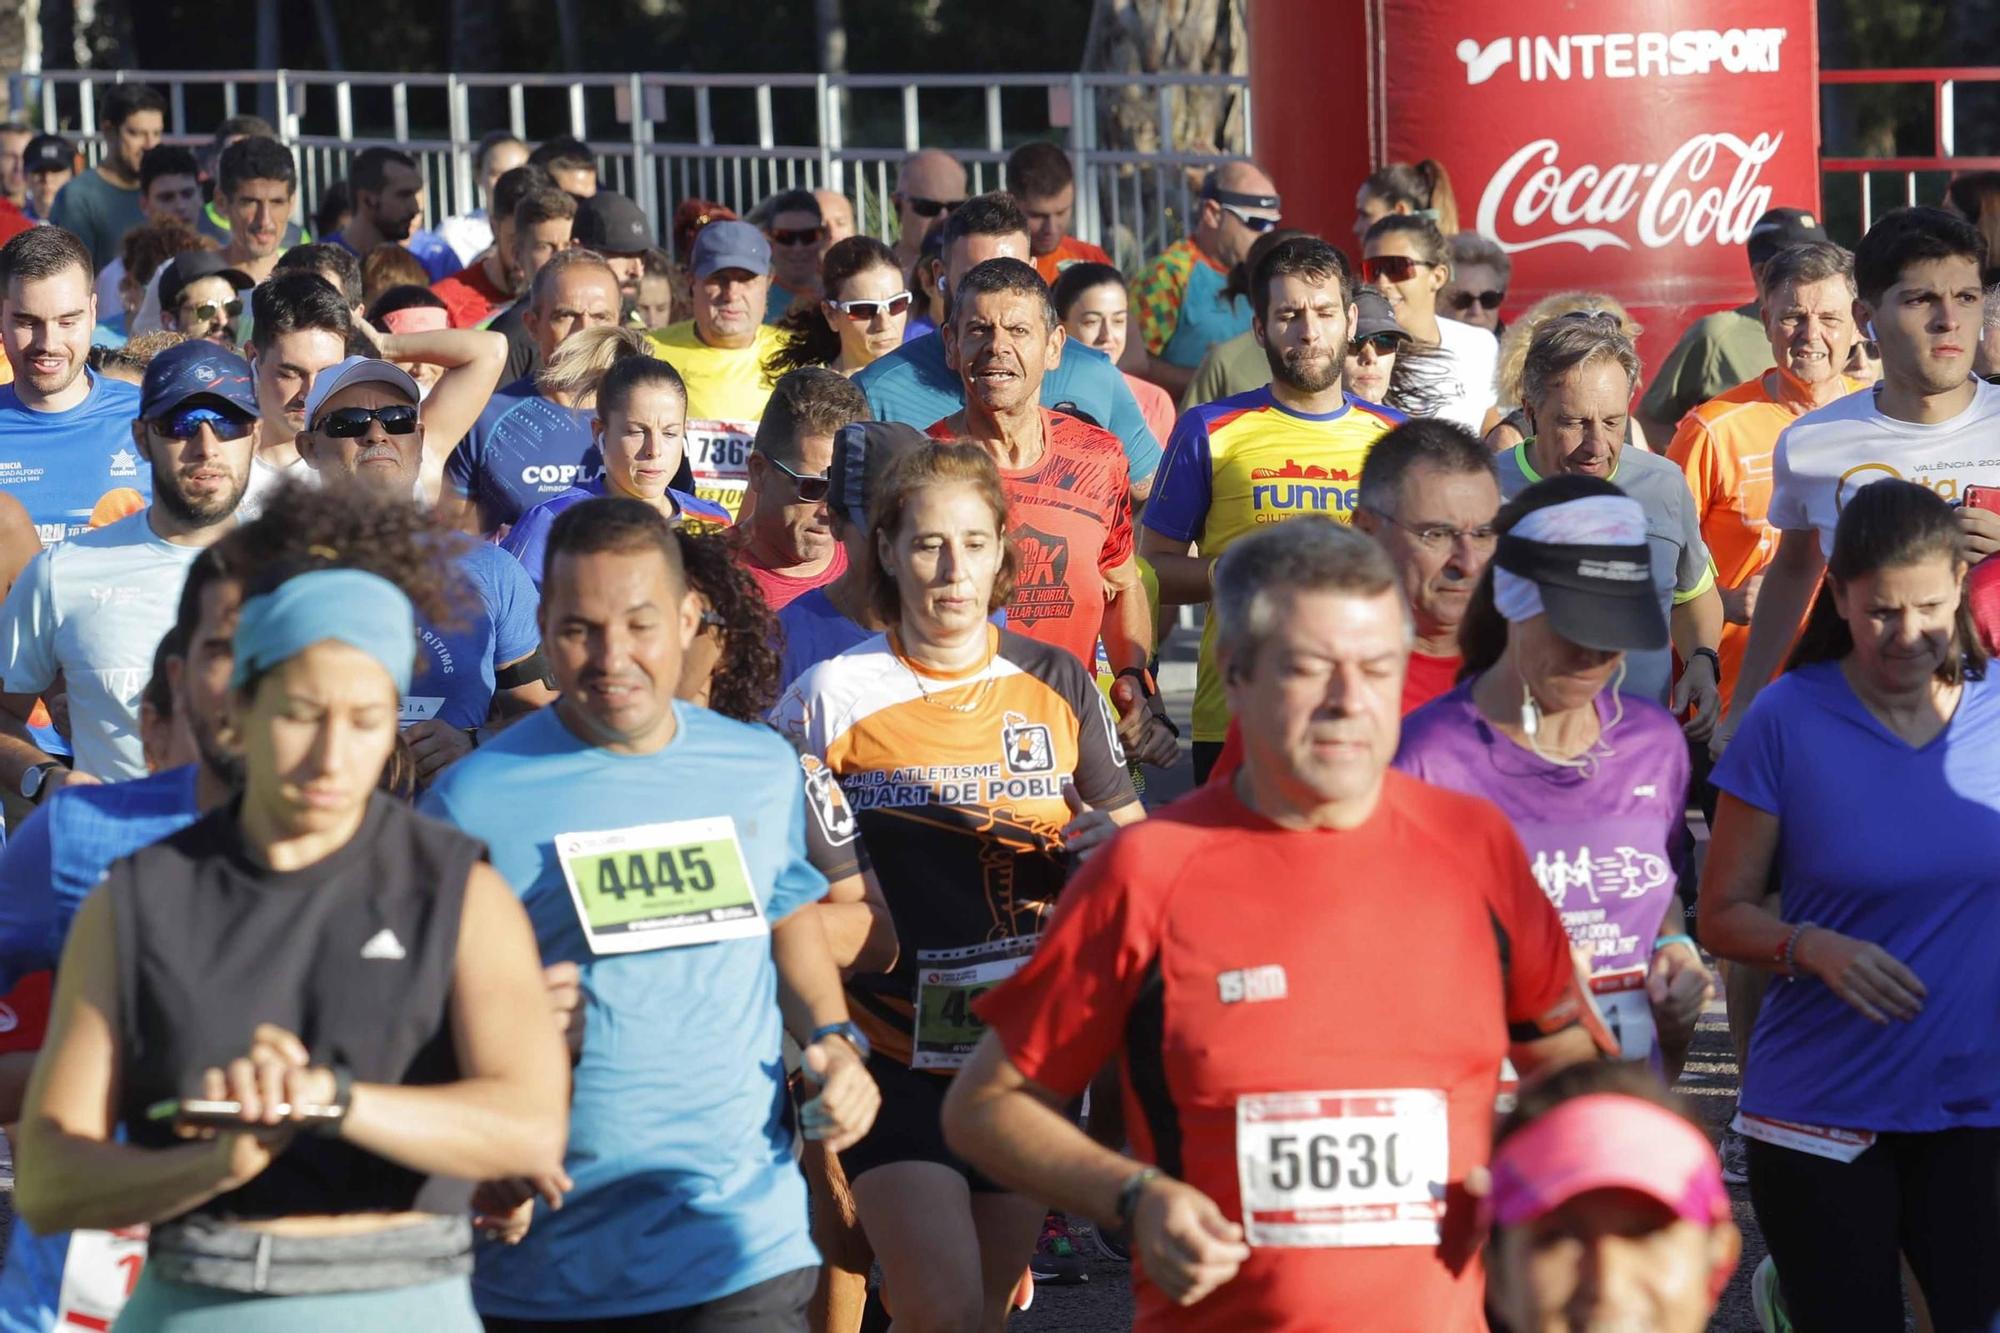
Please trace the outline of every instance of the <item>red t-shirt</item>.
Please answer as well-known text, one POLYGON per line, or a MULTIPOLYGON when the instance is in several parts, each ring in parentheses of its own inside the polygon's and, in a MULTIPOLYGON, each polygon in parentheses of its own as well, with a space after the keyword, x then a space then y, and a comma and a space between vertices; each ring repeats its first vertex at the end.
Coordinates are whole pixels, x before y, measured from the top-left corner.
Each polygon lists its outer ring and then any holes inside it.
POLYGON ((1044 282, 1052 286, 1063 269, 1080 262, 1091 262, 1115 267, 1110 255, 1100 247, 1067 234, 1050 254, 1035 256, 1033 262, 1044 282))
MULTIPOLYGON (((1405 716, 1449 691, 1455 683, 1462 661, 1461 656, 1439 657, 1413 651, 1410 656, 1401 701, 1401 714, 1405 716)), ((1209 785, 1229 782, 1243 763, 1243 750, 1240 727, 1232 717, 1221 751, 1207 779, 1209 785)))
POLYGON ((35 224, 19 207, 4 199, 0 199, 0 244, 23 232, 31 229, 35 224))
MULTIPOLYGON (((1131 559, 1134 549, 1127 464, 1119 438, 1081 420, 1044 409, 1045 451, 1033 467, 1000 473, 1009 508, 1010 531, 1016 550, 1016 588, 1007 606, 1007 627, 1029 638, 1068 650, 1093 671, 1106 602, 1105 576, 1131 559)), ((947 419, 930 426, 928 434, 943 441, 959 438, 947 419)))
POLYGON ((735 561, 748 572, 758 585, 770 610, 775 613, 806 592, 830 583, 841 576, 847 568, 847 558, 844 546, 836 545, 833 558, 819 573, 806 577, 795 577, 759 566, 750 559, 746 548, 739 546, 732 548, 735 561))
MULTIPOLYGON (((1565 933, 1506 818, 1490 802, 1439 789, 1389 771, 1377 810, 1356 830, 1287 831, 1247 809, 1229 788, 1204 788, 1122 832, 1070 882, 1032 960, 974 1006, 1024 1075, 1065 1097, 1080 1095, 1098 1069, 1120 1052, 1126 1120, 1134 1154, 1202 1190, 1233 1220, 1245 1220, 1239 1176, 1239 1118, 1248 1170, 1372 1171, 1399 1150, 1381 1134, 1372 1154, 1358 1154, 1351 1138, 1320 1133, 1361 1124, 1319 1121, 1289 1140, 1255 1112, 1276 1094, 1389 1093, 1442 1103, 1444 1122, 1401 1143, 1404 1191, 1421 1142, 1431 1146, 1435 1172, 1414 1175, 1447 1184, 1439 1238, 1425 1243, 1310 1247, 1252 1240, 1252 1254, 1234 1279, 1191 1308, 1174 1306, 1133 1265, 1138 1330, 1184 1333, 1336 1329, 1457 1330, 1483 1328, 1474 1205, 1462 1188, 1467 1170, 1487 1163, 1499 1069, 1511 1040, 1529 1040, 1575 1023, 1584 1011, 1565 933)), ((1333 1195, 1371 1180, 1336 1175, 1333 1195)))
POLYGON ((482 261, 473 263, 432 285, 431 291, 447 304, 451 328, 456 329, 476 328, 514 298, 495 286, 488 277, 482 261))

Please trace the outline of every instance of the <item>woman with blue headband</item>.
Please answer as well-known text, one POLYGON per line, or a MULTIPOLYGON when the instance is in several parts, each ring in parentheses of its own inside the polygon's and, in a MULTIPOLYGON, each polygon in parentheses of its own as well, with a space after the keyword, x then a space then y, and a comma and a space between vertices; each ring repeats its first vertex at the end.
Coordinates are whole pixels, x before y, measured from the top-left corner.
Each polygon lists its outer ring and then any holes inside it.
POLYGON ((417 656, 414 615, 406 594, 377 574, 328 568, 247 590, 234 638, 231 738, 245 760, 240 796, 180 832, 117 863, 79 912, 65 952, 49 1037, 26 1098, 15 1206, 39 1232, 151 1225, 147 1266, 117 1326, 145 1330, 479 1329, 471 1298, 470 1181, 561 1175, 567 1084, 562 1044, 552 1028, 528 918, 474 841, 376 792, 417 656))

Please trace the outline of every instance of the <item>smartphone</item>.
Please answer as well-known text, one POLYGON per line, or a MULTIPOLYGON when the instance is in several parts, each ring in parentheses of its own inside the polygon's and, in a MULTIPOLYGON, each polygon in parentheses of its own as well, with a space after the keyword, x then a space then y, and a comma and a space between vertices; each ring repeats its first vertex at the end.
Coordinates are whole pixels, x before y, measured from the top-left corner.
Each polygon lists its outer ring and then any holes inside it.
MULTIPOLYGON (((168 1099, 152 1104, 147 1111, 147 1119, 154 1121, 170 1121, 189 1126, 224 1128, 255 1128, 242 1119, 242 1104, 235 1100, 199 1099, 168 1099)), ((343 1115, 339 1107, 307 1105, 296 1109, 298 1117, 308 1122, 338 1120, 343 1115)), ((294 1108, 280 1103, 279 1114, 286 1119, 293 1118, 294 1108)))
POLYGON ((2000 514, 2000 487, 1973 485, 1968 485, 1961 491, 1961 498, 1964 505, 2000 514))

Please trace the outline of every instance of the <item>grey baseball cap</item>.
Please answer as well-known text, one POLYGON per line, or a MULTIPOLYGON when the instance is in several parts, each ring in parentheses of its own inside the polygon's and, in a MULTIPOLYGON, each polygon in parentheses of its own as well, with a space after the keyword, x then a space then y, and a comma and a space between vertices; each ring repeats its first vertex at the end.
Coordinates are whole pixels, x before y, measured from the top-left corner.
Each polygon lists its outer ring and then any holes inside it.
POLYGON ((709 223, 697 233, 689 266, 690 276, 700 279, 724 269, 741 269, 762 277, 770 272, 771 255, 769 242, 757 227, 742 221, 726 220, 709 223))

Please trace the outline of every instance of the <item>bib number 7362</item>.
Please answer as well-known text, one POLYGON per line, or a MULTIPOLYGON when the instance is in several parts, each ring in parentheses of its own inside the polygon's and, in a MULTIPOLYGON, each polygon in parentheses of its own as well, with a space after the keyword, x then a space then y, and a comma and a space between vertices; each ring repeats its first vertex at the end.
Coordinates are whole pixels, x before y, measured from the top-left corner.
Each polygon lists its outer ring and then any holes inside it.
POLYGON ((1447 1104, 1441 1090, 1394 1090, 1264 1094, 1239 1098, 1237 1106, 1237 1151, 1244 1224, 1252 1245, 1307 1247, 1339 1247, 1437 1244, 1449 1166, 1447 1104))

